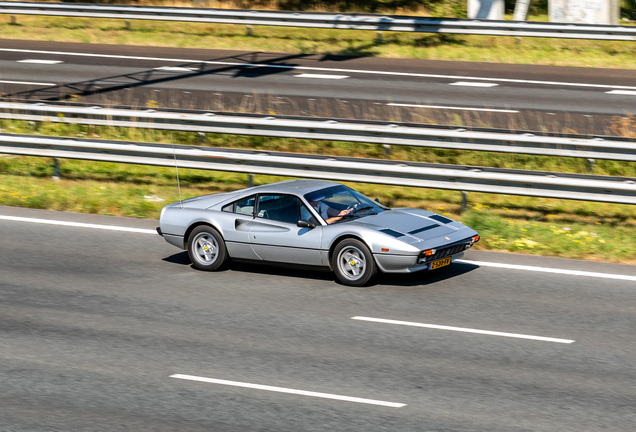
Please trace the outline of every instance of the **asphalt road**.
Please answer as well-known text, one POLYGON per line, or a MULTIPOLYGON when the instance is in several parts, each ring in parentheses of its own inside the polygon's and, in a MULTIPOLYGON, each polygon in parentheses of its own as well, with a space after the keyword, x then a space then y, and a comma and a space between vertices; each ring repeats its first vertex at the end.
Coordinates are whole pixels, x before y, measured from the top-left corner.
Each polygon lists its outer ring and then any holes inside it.
POLYGON ((15 98, 56 99, 66 95, 86 95, 85 101, 145 105, 151 100, 162 106, 181 106, 189 108, 371 119, 455 123, 459 117, 463 125, 476 126, 482 125, 520 129, 568 129, 583 133, 608 133, 611 117, 634 111, 636 99, 636 76, 628 70, 535 66, 400 59, 386 59, 207 50, 2 40, 0 44, 0 92, 15 98))
MULTIPOLYGON (((632 430, 636 420, 634 405, 636 374, 636 282, 459 264, 428 274, 382 277, 375 286, 354 289, 337 284, 330 273, 242 264, 212 275, 192 268, 186 255, 156 235, 0 220, 0 430, 5 431, 366 431, 529 431, 632 430), (399 408, 170 378, 173 373, 406 404, 399 408), (354 315, 575 340, 570 344, 351 320, 354 315)), ((635 267, 472 251, 468 259, 636 276, 635 267)), ((152 229, 157 222, 0 207, 0 214, 152 229)))

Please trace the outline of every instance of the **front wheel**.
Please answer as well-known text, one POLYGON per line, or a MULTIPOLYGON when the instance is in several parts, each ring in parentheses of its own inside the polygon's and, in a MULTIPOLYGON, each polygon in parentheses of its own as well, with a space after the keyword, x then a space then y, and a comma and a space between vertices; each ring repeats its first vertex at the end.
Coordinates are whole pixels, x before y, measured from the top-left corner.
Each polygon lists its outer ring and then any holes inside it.
POLYGON ((363 286, 369 282, 373 277, 377 270, 373 257, 367 246, 362 242, 356 239, 345 239, 338 244, 335 249, 332 258, 332 266, 337 277, 343 284, 351 286, 363 286))
POLYGON ((223 239, 219 233, 214 229, 208 226, 201 226, 194 229, 189 238, 188 243, 188 254, 195 267, 201 270, 212 271, 219 269, 227 260, 227 250, 223 239))

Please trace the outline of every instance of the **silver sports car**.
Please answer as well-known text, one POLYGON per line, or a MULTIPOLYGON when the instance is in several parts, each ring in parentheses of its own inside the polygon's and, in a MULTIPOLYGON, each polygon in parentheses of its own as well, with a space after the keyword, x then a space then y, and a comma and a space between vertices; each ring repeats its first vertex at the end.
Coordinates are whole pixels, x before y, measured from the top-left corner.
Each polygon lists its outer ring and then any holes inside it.
POLYGON ((225 193, 219 193, 192 198, 165 206, 161 212, 159 232, 167 242, 187 251, 194 265, 201 270, 217 270, 231 258, 330 267, 343 284, 362 287, 379 271, 401 273, 438 269, 459 258, 480 239, 478 233, 469 227, 441 215, 420 209, 402 208, 390 209, 350 188, 334 182, 314 180, 291 180, 225 193))

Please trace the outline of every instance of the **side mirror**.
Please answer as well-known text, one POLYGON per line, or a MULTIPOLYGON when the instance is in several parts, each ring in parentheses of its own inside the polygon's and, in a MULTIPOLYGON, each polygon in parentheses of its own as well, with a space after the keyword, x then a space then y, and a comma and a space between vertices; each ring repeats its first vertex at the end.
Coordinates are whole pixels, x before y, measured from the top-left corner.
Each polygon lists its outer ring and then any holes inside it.
POLYGON ((377 198, 375 198, 375 202, 380 203, 379 199, 377 198))
POLYGON ((316 226, 313 224, 307 221, 303 220, 299 220, 297 223, 297 226, 301 228, 305 228, 314 229, 316 226))

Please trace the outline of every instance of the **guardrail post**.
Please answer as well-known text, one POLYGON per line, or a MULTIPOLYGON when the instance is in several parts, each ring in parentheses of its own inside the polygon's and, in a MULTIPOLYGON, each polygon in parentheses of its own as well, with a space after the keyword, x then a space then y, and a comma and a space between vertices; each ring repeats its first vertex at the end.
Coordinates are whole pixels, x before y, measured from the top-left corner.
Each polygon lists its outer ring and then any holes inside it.
POLYGON ((462 200, 461 213, 465 212, 468 208, 468 192, 465 191, 461 191, 462 195, 462 200))
POLYGON ((17 25, 16 15, 15 17, 15 15, 11 15, 10 18, 10 24, 13 25, 17 25))
POLYGON ((60 180, 60 165, 59 160, 58 158, 54 158, 53 165, 53 180, 58 181, 60 180))
POLYGON ((376 38, 376 43, 380 44, 383 43, 383 32, 381 31, 377 31, 376 38))
POLYGON ((246 25, 246 35, 248 36, 252 36, 253 32, 253 30, 252 25, 246 25))
POLYGON ((205 140, 205 133, 201 132, 198 132, 198 134, 199 144, 203 144, 205 140))
POLYGON ((127 30, 131 30, 131 23, 129 19, 125 19, 125 29, 127 30))
POLYGON ((594 173, 595 159, 589 158, 588 161, 588 168, 590 173, 594 173))
POLYGON ((385 155, 385 157, 390 158, 391 156, 391 146, 387 144, 383 144, 384 151, 385 155))
POLYGON ((253 174, 249 173, 248 176, 247 187, 253 187, 254 185, 253 174))

